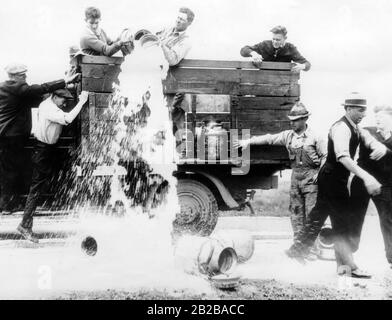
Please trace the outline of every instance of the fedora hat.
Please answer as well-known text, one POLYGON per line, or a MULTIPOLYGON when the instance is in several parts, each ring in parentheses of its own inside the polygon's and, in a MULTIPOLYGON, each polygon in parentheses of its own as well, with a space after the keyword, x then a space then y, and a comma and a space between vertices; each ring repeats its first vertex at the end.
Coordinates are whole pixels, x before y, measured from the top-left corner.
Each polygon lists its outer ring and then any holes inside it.
POLYGON ((296 102, 288 114, 288 118, 292 121, 307 117, 311 114, 310 113, 303 104, 304 103, 298 102, 296 102))
POLYGON ((341 105, 345 106, 354 107, 358 107, 367 108, 367 101, 360 93, 356 92, 351 92, 353 93, 350 93, 349 97, 345 99, 345 102, 341 105))

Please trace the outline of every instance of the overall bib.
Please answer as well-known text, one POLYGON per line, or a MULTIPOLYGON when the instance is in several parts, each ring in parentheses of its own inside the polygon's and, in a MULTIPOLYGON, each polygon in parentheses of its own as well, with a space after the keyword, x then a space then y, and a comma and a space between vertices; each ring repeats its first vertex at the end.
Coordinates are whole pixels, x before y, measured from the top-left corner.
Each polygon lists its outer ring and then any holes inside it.
POLYGON ((305 226, 306 219, 316 202, 318 188, 314 178, 317 175, 319 168, 313 161, 304 149, 304 145, 296 148, 292 146, 291 141, 288 148, 288 149, 292 170, 290 192, 290 204, 289 208, 291 215, 291 221, 294 234, 294 240, 296 239, 305 226))

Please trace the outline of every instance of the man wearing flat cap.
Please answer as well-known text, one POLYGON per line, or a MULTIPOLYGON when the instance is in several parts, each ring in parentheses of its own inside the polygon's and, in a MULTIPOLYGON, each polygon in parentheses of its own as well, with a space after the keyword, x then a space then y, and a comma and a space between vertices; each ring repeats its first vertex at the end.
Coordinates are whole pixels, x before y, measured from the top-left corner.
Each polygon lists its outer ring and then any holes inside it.
POLYGON ((303 259, 314 243, 322 226, 329 215, 332 225, 334 237, 334 247, 338 274, 359 278, 371 278, 369 274, 358 267, 354 262, 351 236, 352 226, 357 218, 352 215, 352 210, 349 199, 348 180, 351 173, 362 180, 367 191, 371 195, 378 195, 381 190, 381 185, 375 178, 362 168, 353 160, 360 142, 370 150, 369 157, 374 160, 380 160, 386 153, 388 149, 367 131, 357 126, 365 116, 367 105, 367 100, 357 93, 352 93, 350 97, 346 99, 344 105, 346 114, 331 126, 328 136, 328 155, 325 165, 321 168, 318 178, 318 195, 316 204, 307 218, 305 228, 301 230, 300 235, 294 240, 294 244, 285 252, 290 258, 303 259))
POLYGON ((292 69, 292 71, 298 72, 302 70, 307 71, 311 68, 310 62, 302 56, 298 50, 293 44, 286 42, 287 38, 287 29, 282 26, 277 26, 271 29, 272 36, 272 40, 266 40, 252 46, 247 45, 241 49, 240 54, 244 57, 251 57, 253 62, 257 68, 261 66, 262 61, 283 62, 294 62, 295 64, 292 69))
POLYGON ((10 79, 0 84, 0 184, 1 188, 0 193, 0 210, 4 214, 8 214, 12 212, 16 205, 19 186, 17 184, 23 182, 22 174, 24 165, 23 149, 25 141, 30 136, 32 125, 31 112, 31 108, 39 105, 42 100, 43 95, 65 87, 66 83, 74 82, 77 78, 79 74, 67 75, 65 79, 38 85, 27 85, 26 78, 27 67, 22 64, 10 64, 5 69, 10 79))
MULTIPOLYGON (((327 155, 326 144, 324 140, 312 130, 308 126, 306 123, 310 114, 301 102, 297 102, 292 108, 288 115, 292 129, 283 131, 277 134, 268 134, 259 136, 255 136, 248 140, 243 140, 238 143, 243 149, 250 144, 269 145, 281 145, 287 148, 291 162, 292 171, 290 193, 290 203, 291 221, 295 239, 299 236, 300 232, 304 227, 304 221, 315 204, 317 196, 317 178, 319 170, 325 161, 327 155)), ((308 254, 307 258, 312 260, 316 258, 316 251, 308 254)))
POLYGON ((32 181, 26 203, 22 221, 18 227, 18 231, 28 240, 38 243, 38 239, 32 234, 33 216, 35 212, 40 195, 45 193, 53 176, 53 168, 55 159, 56 145, 59 139, 63 126, 69 125, 77 116, 88 99, 88 92, 84 91, 79 95, 79 103, 69 112, 62 111, 66 106, 67 99, 73 99, 72 94, 66 89, 58 89, 52 93, 51 97, 42 102, 38 109, 38 120, 34 134, 36 138, 36 143, 34 148, 32 157, 33 167, 32 181))

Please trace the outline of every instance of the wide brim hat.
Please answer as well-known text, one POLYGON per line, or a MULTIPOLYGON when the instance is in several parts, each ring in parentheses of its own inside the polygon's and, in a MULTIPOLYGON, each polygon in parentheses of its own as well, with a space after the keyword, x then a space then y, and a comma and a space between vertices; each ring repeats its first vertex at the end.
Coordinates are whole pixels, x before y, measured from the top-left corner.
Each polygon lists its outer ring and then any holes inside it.
POLYGON ((367 100, 363 96, 356 92, 354 92, 350 94, 350 95, 345 101, 342 105, 343 106, 367 108, 367 100))
POLYGON ((291 109, 288 115, 289 120, 294 121, 303 118, 309 117, 311 114, 301 102, 297 102, 291 109))
POLYGON ((311 114, 312 113, 308 112, 307 113, 302 115, 292 116, 288 115, 289 120, 293 121, 303 118, 309 117, 311 114))

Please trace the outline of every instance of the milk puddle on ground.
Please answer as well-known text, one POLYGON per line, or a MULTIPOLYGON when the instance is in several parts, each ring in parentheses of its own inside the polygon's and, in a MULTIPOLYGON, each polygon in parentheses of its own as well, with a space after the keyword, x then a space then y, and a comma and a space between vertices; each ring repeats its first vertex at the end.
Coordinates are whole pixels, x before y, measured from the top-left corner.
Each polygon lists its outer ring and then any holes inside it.
MULTIPOLYGON (((96 161, 113 169, 114 174, 108 190, 110 199, 105 206, 99 208, 90 204, 91 199, 84 198, 77 211, 80 222, 78 226, 77 235, 67 240, 65 247, 45 248, 19 248, 1 252, 5 259, 0 259, 0 298, 36 298, 61 292, 75 290, 94 290, 117 289, 136 290, 144 288, 166 289, 170 290, 191 288, 193 293, 207 293, 212 290, 205 279, 186 274, 173 263, 172 222, 179 207, 176 191, 176 181, 172 174, 176 167, 173 162, 175 144, 171 129, 168 112, 162 91, 161 79, 167 73, 167 66, 159 46, 146 49, 138 48, 121 64, 122 72, 119 78, 122 86, 116 89, 108 110, 114 135, 99 135, 90 142, 96 153, 84 153, 84 160, 91 169, 96 161), (141 198, 141 204, 136 205, 126 194, 130 190, 141 197, 147 186, 154 188, 154 183, 146 182, 146 172, 133 175, 138 181, 133 186, 123 178, 124 168, 118 165, 123 159, 131 159, 135 161, 143 160, 156 176, 158 182, 167 181, 168 185, 157 206, 151 198, 159 192, 155 189, 147 196, 141 198), (96 256, 88 256, 81 249, 81 242, 85 236, 93 236, 98 245, 96 256), (112 208, 120 202, 123 212, 113 216, 107 206, 112 208), (138 126, 131 125, 137 115, 138 126), (130 123, 125 120, 133 119, 130 123)), ((92 198, 102 197, 104 182, 85 177, 85 181, 78 182, 70 194, 77 194, 79 186, 85 184, 92 198)), ((99 128, 101 134, 106 128, 99 128)))
MULTIPOLYGON (((303 265, 293 259, 289 259, 284 252, 292 243, 292 239, 278 240, 263 240, 257 242, 255 253, 249 262, 238 266, 238 272, 244 274, 249 279, 269 279, 296 286, 305 286, 314 285, 323 286, 349 294, 359 299, 391 299, 392 295, 392 269, 390 269, 385 257, 383 240, 381 234, 378 217, 367 215, 365 221, 362 233, 360 247, 358 251, 355 255, 355 261, 359 266, 373 275, 372 279, 355 279, 347 277, 338 277, 336 273, 336 262, 321 260, 313 261, 303 265)), ((287 218, 285 225, 289 226, 290 222, 287 218)))

